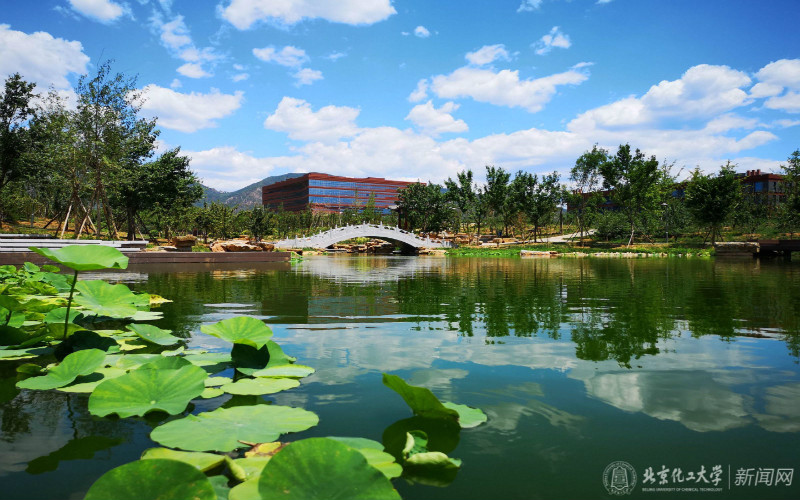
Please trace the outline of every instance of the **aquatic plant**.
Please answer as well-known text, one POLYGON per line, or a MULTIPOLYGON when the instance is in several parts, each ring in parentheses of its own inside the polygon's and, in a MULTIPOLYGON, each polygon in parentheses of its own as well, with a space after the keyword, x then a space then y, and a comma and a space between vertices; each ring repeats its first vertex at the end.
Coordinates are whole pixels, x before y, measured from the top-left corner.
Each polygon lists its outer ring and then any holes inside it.
POLYGON ((447 456, 457 445, 459 429, 479 425, 487 419, 481 410, 438 400, 428 389, 412 386, 397 376, 384 374, 384 383, 403 397, 416 416, 393 423, 385 430, 382 443, 358 437, 309 438, 288 442, 276 441, 286 434, 304 431, 319 424, 319 416, 306 409, 267 404, 221 407, 194 415, 187 412, 194 400, 215 398, 223 395, 258 396, 296 388, 315 369, 299 364, 271 339, 273 333, 263 321, 250 317, 236 317, 201 326, 201 331, 231 343, 229 352, 210 352, 188 348, 171 332, 143 322, 162 317, 149 307, 164 302, 164 298, 133 292, 126 285, 77 280, 79 271, 126 267, 127 259, 115 249, 91 246, 64 252, 41 249, 40 253, 73 270, 72 283, 53 266, 0 266, 0 360, 32 358, 35 362, 18 366, 19 389, 88 393, 88 412, 100 418, 115 414, 121 419, 155 412, 179 416, 156 427, 150 437, 165 447, 145 450, 140 460, 115 468, 100 477, 87 492, 86 500, 150 498, 254 500, 276 498, 343 498, 400 499, 391 482, 395 478, 437 486, 449 485, 460 467, 460 461, 447 456), (233 371, 234 377, 220 376, 233 371))

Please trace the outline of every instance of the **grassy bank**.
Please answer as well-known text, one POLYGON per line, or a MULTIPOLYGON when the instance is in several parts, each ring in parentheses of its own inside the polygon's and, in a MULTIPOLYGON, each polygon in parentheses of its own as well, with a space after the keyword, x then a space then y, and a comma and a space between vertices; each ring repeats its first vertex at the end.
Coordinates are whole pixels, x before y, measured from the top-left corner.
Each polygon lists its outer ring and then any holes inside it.
POLYGON ((527 244, 498 247, 462 247, 448 250, 446 255, 458 257, 485 257, 489 256, 504 257, 519 257, 521 250, 544 251, 557 252, 561 254, 586 254, 590 255, 597 254, 647 254, 647 256, 693 256, 708 257, 714 254, 713 249, 699 246, 689 246, 677 244, 666 245, 662 244, 648 244, 634 245, 630 247, 622 246, 601 245, 585 246, 586 247, 560 244, 527 244))

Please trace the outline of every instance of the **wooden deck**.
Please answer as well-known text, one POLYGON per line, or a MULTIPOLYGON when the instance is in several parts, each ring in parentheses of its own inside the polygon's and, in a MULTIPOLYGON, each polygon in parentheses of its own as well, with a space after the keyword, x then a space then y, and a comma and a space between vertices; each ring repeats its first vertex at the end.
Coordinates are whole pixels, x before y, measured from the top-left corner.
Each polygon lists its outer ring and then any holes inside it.
MULTIPOLYGON (((130 265, 147 264, 164 264, 203 263, 207 264, 277 262, 290 262, 291 252, 151 252, 137 251, 135 252, 126 252, 130 265)), ((29 262, 42 265, 53 262, 33 252, 0 252, 0 265, 10 264, 17 265, 29 262)))
POLYGON ((800 252, 800 239, 797 240, 758 240, 759 248, 759 255, 763 256, 776 255, 781 254, 787 257, 790 257, 792 252, 800 252))

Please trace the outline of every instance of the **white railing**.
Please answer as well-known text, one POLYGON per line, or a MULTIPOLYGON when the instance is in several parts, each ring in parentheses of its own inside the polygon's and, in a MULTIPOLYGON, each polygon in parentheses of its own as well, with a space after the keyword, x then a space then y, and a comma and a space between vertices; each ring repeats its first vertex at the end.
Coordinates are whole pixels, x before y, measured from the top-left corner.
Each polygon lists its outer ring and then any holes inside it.
POLYGON ((373 224, 363 224, 339 227, 311 236, 296 237, 275 242, 276 248, 326 248, 336 243, 354 238, 365 237, 395 241, 409 245, 416 248, 450 248, 456 246, 450 241, 427 238, 421 238, 413 233, 396 227, 386 226, 381 223, 377 225, 373 224))

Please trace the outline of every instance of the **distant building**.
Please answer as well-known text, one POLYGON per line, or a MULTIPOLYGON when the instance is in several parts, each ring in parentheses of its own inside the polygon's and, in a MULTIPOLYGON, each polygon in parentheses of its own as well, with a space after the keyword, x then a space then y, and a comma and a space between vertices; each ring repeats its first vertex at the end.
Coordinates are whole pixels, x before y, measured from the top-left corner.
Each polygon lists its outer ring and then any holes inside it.
POLYGON ((348 208, 364 207, 371 195, 374 195, 375 207, 385 213, 398 204, 398 191, 412 183, 401 181, 396 181, 373 177, 361 178, 342 177, 319 173, 309 173, 302 176, 262 187, 262 202, 265 207, 276 209, 282 205, 286 211, 302 211, 310 206, 314 211, 327 212, 340 212, 348 208))
POLYGON ((769 206, 777 206, 784 200, 785 196, 784 176, 779 174, 763 173, 759 170, 750 170, 743 174, 738 174, 742 182, 745 186, 745 192, 749 195, 753 196, 758 203, 765 204, 769 206))
MULTIPOLYGON (((775 206, 779 205, 785 199, 785 178, 781 174, 763 173, 759 170, 749 170, 744 173, 735 174, 743 184, 745 194, 753 197, 759 203, 775 206)), ((598 206, 600 210, 618 210, 617 206, 613 200, 613 191, 609 190, 599 191, 600 192, 583 193, 582 196, 585 200, 592 196, 599 194, 602 198, 598 206)), ((680 199, 684 198, 688 180, 673 185, 671 196, 680 199)), ((568 212, 578 209, 580 205, 568 204, 568 212)))

